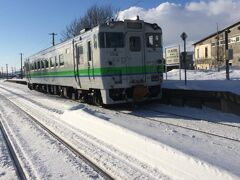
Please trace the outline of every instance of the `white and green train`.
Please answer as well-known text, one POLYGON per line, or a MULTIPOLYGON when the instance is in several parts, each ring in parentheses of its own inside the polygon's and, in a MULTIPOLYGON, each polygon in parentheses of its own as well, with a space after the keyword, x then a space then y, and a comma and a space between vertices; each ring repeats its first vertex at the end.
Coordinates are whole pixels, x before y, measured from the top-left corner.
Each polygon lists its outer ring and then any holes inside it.
POLYGON ((162 31, 160 27, 156 24, 147 23, 141 20, 126 20, 122 21, 112 21, 87 30, 87 29, 81 31, 80 35, 61 43, 39 52, 25 59, 25 72, 29 88, 53 94, 57 94, 68 97, 72 97, 96 104, 112 104, 146 100, 147 99, 156 99, 161 97, 161 89, 163 66, 162 31))

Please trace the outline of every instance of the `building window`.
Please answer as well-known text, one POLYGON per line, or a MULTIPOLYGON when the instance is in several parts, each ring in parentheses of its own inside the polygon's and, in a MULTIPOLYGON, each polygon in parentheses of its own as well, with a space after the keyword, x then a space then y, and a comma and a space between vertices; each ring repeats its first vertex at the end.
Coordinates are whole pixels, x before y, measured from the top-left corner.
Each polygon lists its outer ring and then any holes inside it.
POLYGON ((239 42, 240 38, 240 37, 236 37, 236 42, 239 42))
POLYGON ((208 58, 208 49, 209 48, 205 47, 205 58, 208 58))
POLYGON ((199 49, 197 49, 197 58, 199 58, 199 49))

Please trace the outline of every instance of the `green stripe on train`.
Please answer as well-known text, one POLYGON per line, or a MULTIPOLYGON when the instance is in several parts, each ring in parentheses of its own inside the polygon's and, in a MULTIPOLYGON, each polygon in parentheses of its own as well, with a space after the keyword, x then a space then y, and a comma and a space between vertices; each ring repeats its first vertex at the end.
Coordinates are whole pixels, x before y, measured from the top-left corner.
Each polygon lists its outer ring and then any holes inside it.
MULTIPOLYGON (((119 74, 126 75, 136 74, 147 73, 154 73, 163 72, 164 68, 164 66, 162 65, 160 66, 146 66, 128 67, 113 67, 103 68, 85 69, 79 69, 79 76, 96 75, 96 76, 119 75, 119 74)), ((40 72, 33 72, 30 74, 32 77, 45 76, 75 76, 74 71, 70 70, 62 71, 54 71, 54 68, 53 71, 45 71, 47 70, 40 72)))

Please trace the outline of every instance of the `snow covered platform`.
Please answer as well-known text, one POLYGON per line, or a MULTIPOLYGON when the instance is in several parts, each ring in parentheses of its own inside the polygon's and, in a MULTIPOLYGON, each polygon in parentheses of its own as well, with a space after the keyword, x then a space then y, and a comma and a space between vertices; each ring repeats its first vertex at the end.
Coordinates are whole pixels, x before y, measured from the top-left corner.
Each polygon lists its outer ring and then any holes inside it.
POLYGON ((225 71, 221 70, 220 72, 212 70, 187 70, 187 82, 186 86, 183 79, 184 75, 184 70, 181 71, 182 80, 178 80, 179 78, 179 70, 175 69, 167 73, 167 80, 164 80, 163 87, 163 97, 162 101, 166 104, 170 104, 180 106, 188 106, 201 108, 205 106, 212 108, 221 110, 224 112, 228 112, 240 115, 239 108, 240 110, 240 69, 230 69, 230 80, 225 80, 225 71))
MULTIPOLYGON (((179 70, 175 69, 167 73, 167 80, 165 79, 163 87, 169 89, 175 89, 196 90, 216 91, 227 92, 231 92, 240 95, 240 68, 231 68, 230 71, 230 80, 226 80, 226 74, 225 70, 222 70, 218 72, 217 70, 187 70, 187 85, 185 85, 184 80, 184 71, 182 68, 181 73, 181 79, 183 80, 179 80, 179 70)), ((166 74, 163 77, 166 78, 166 74)))

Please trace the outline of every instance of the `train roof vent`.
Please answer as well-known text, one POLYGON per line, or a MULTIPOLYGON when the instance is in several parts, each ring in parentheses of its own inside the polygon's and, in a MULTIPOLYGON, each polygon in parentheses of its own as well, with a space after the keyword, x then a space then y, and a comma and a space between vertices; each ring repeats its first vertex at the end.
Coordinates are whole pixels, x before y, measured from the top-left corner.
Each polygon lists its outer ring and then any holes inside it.
POLYGON ((80 33, 81 34, 90 30, 92 28, 85 28, 81 30, 80 33))

